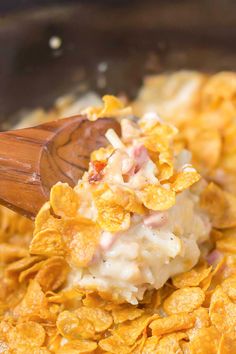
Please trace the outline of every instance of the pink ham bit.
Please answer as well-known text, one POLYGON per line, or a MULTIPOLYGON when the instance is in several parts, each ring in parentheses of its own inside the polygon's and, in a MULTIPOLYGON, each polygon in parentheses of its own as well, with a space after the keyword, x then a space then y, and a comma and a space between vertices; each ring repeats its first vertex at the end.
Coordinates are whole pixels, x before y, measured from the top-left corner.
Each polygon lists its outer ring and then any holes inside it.
POLYGON ((163 226, 167 223, 168 219, 168 213, 166 212, 155 212, 144 218, 144 225, 145 225, 152 228, 158 228, 163 226))
POLYGON ((147 150, 143 144, 139 144, 135 146, 134 146, 132 150, 131 149, 131 154, 135 161, 135 173, 137 173, 148 160, 149 158, 147 150))
POLYGON ((215 249, 216 250, 214 250, 207 255, 206 258, 207 262, 211 265, 214 265, 219 262, 219 261, 222 257, 222 253, 219 251, 215 249))

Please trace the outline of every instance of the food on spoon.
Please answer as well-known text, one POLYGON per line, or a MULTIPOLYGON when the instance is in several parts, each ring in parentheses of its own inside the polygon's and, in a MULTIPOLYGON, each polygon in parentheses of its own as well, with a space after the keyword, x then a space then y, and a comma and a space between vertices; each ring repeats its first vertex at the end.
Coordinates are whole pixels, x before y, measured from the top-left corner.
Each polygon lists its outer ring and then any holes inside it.
MULTIPOLYGON (((123 300, 135 305, 142 300, 147 289, 160 289, 171 276, 190 270, 199 260, 202 245, 209 239, 211 225, 208 216, 200 207, 199 203, 203 182, 192 190, 191 186, 200 181, 200 176, 191 163, 191 154, 185 150, 176 152, 173 140, 177 133, 177 129, 169 123, 165 123, 155 114, 147 114, 137 121, 133 120, 130 110, 125 108, 112 97, 105 96, 105 105, 112 107, 113 101, 116 114, 120 121, 122 132, 120 138, 112 128, 106 132, 108 146, 92 153, 89 169, 74 189, 60 182, 52 188, 47 216, 39 223, 42 218, 42 210, 35 221, 38 227, 30 246, 31 254, 48 256, 52 247, 53 255, 61 255, 61 249, 71 268, 68 279, 67 288, 79 287, 83 289, 89 289, 109 294, 111 298, 123 300), (50 239, 54 246, 50 246, 50 239)), ((92 120, 100 117, 100 110, 89 109, 86 114, 92 114, 92 120)), ((113 115, 111 107, 108 113, 113 115)))

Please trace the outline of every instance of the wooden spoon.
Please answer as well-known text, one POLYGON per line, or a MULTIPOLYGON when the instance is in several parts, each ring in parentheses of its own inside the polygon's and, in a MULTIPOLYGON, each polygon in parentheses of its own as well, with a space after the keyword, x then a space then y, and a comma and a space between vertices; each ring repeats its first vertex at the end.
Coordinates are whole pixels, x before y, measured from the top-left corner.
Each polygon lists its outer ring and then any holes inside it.
POLYGON ((87 120, 86 117, 80 115, 72 117, 50 122, 35 127, 17 130, 2 132, 0 134, 0 203, 30 218, 34 218, 42 205, 49 197, 49 193, 52 186, 59 181, 67 183, 73 187, 81 177, 88 167, 90 153, 94 150, 102 146, 106 145, 107 141, 103 134, 110 128, 114 128, 119 135, 120 133, 120 127, 117 121, 107 118, 103 118, 93 122, 87 120))

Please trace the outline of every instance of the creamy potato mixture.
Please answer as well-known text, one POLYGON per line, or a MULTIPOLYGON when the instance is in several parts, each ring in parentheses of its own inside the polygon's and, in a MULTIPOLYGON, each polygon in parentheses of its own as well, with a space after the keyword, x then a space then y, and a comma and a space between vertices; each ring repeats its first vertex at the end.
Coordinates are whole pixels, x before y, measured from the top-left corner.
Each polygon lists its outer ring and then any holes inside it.
POLYGON ((208 75, 190 71, 180 71, 146 78, 135 101, 126 105, 118 98, 107 95, 101 100, 95 93, 89 93, 79 99, 69 96, 57 100, 54 108, 48 112, 39 109, 27 115, 17 127, 33 125, 57 118, 80 113, 92 120, 111 117, 121 123, 121 136, 111 129, 106 132, 107 145, 92 153, 88 170, 74 188, 60 182, 52 188, 49 200, 40 210, 34 223, 2 207, 0 211, 0 280, 1 284, 0 303, 0 353, 66 354, 89 353, 141 353, 184 353, 223 354, 236 352, 236 158, 236 74, 229 72, 208 75))

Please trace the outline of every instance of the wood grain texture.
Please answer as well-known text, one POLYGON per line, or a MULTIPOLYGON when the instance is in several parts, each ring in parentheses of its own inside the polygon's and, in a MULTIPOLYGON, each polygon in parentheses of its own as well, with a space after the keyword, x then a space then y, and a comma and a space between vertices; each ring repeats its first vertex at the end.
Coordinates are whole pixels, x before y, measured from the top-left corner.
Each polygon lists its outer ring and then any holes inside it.
POLYGON ((88 167, 90 153, 94 150, 108 143, 104 135, 108 128, 114 128, 120 135, 120 127, 118 123, 113 120, 108 118, 100 119, 94 122, 90 122, 84 116, 75 116, 51 122, 31 128, 5 132, 0 133, 0 203, 30 218, 34 218, 42 205, 48 199, 50 190, 53 185, 59 181, 68 183, 73 187, 81 177, 88 167))

